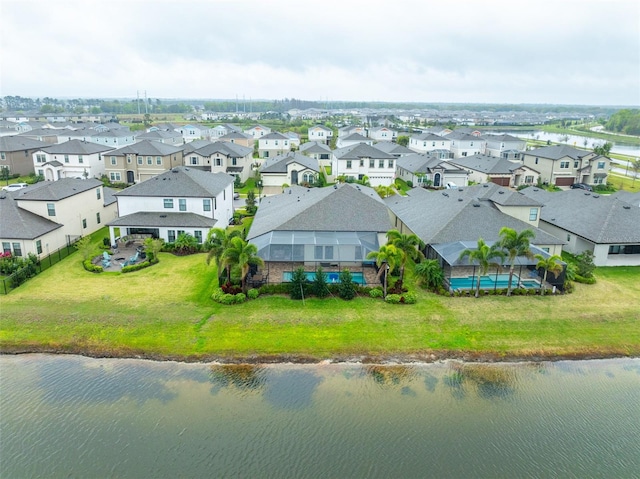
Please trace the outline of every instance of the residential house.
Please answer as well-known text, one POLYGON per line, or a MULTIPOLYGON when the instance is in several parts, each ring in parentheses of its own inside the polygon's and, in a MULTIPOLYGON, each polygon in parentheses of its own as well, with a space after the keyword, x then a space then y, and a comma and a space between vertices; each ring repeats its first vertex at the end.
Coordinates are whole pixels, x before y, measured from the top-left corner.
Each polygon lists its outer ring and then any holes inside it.
POLYGON ((451 146, 451 140, 447 138, 428 132, 410 136, 410 142, 409 140, 408 148, 417 153, 429 153, 435 150, 446 150, 448 156, 451 146))
POLYGON ((461 132, 454 131, 446 136, 446 138, 451 141, 450 148, 453 158, 457 158, 475 155, 478 154, 484 154, 486 145, 486 141, 480 137, 461 132))
POLYGON ((242 132, 233 131, 218 138, 219 141, 223 141, 232 143, 251 148, 253 149, 256 142, 253 137, 249 135, 242 132))
POLYGON ((0 137, 0 169, 7 168, 10 174, 28 175, 34 172, 33 153, 50 144, 49 143, 17 135, 0 137))
POLYGON ((520 154, 525 150, 526 145, 526 141, 522 139, 506 134, 496 135, 489 134, 481 136, 486 141, 485 153, 487 155, 502 158, 521 160, 520 154))
POLYGON ((377 142, 391 142, 397 140, 397 131, 394 130, 385 126, 381 126, 379 127, 373 127, 368 130, 368 137, 373 140, 377 142))
POLYGON ((338 137, 346 137, 356 133, 365 137, 367 137, 367 129, 363 126, 351 125, 343 127, 338 130, 338 137))
POLYGON ((200 124, 192 125, 194 124, 189 124, 181 126, 176 130, 182 135, 184 142, 188 142, 199 139, 210 139, 212 135, 210 127, 200 124))
POLYGON ((337 148, 343 148, 357 145, 362 143, 363 144, 371 146, 373 145, 374 141, 366 137, 359 133, 353 133, 346 136, 339 136, 336 142, 337 148))
POLYGON ((295 132, 291 131, 288 131, 283 133, 284 136, 289 139, 290 146, 294 149, 299 149, 301 142, 301 138, 299 134, 295 132))
POLYGON ((182 134, 174 130, 169 130, 151 129, 147 132, 141 133, 137 135, 136 140, 139 141, 149 140, 150 141, 157 141, 168 145, 177 146, 182 145, 184 141, 182 134))
POLYGON ((248 241, 258 246, 258 255, 265 261, 265 266, 257 274, 261 281, 280 282, 290 280, 291 272, 300 266, 312 273, 320 265, 327 271, 336 272, 349 267, 356 282, 372 284, 379 283, 372 261, 366 259, 370 251, 377 251, 381 245, 386 243, 386 233, 391 227, 388 210, 384 203, 373 189, 361 185, 339 184, 333 187, 315 188, 289 187, 281 194, 263 199, 247 236, 248 241))
POLYGON ((523 152, 523 164, 540 172, 541 182, 559 186, 569 186, 575 183, 598 184, 606 184, 610 163, 610 159, 604 156, 598 155, 594 152, 574 148, 567 145, 553 145, 523 152))
POLYGON ((183 154, 182 147, 177 147, 154 141, 145 140, 110 152, 105 158, 105 173, 112 182, 123 183, 138 183, 175 167, 183 165, 183 154))
POLYGON ((93 179, 82 180, 71 178, 64 178, 54 182, 40 182, 18 191, 8 193, 4 192, 0 193, 0 239, 2 243, 3 252, 10 252, 15 256, 26 256, 31 253, 43 258, 81 237, 94 233, 117 215, 116 203, 99 180, 93 179))
POLYGON ((246 134, 250 135, 254 140, 258 140, 262 137, 271 133, 272 132, 271 128, 259 124, 251 127, 243 131, 246 134))
POLYGON ((396 161, 396 172, 398 177, 416 187, 421 186, 423 187, 432 186, 436 188, 442 188, 450 182, 460 187, 466 186, 468 181, 468 175, 467 171, 453 164, 430 155, 412 153, 412 154, 400 157, 396 161))
POLYGON ((33 153, 32 157, 33 165, 36 174, 41 175, 47 181, 55 181, 65 178, 95 178, 100 179, 105 172, 105 163, 104 158, 105 154, 113 149, 112 147, 76 140, 66 142, 45 147, 33 153))
POLYGON ((332 160, 332 174, 334 177, 345 176, 354 180, 362 180, 366 175, 371 186, 390 186, 394 182, 396 170, 395 163, 396 157, 367 144, 363 143, 338 149, 333 151, 332 160))
POLYGON ((211 135, 212 139, 218 138, 222 137, 231 133, 242 133, 242 129, 238 126, 227 123, 225 124, 217 125, 211 129, 212 134, 211 135))
POLYGON ((235 177, 239 178, 241 182, 245 182, 249 177, 253 176, 253 149, 227 142, 217 141, 215 142, 209 142, 205 145, 200 145, 196 148, 191 149, 189 143, 183 151, 185 166, 194 167, 215 173, 218 172, 223 172, 235 177))
POLYGON ((264 135, 258 139, 258 153, 260 158, 269 158, 283 154, 291 150, 291 143, 289 138, 278 132, 274 132, 264 135))
POLYGON ((119 148, 136 143, 136 135, 127 128, 119 128, 114 128, 106 130, 97 131, 93 131, 86 137, 86 141, 102 145, 108 146, 111 148, 119 148))
POLYGON ((502 186, 511 187, 515 188, 524 185, 533 185, 537 183, 539 175, 537 171, 518 162, 511 161, 503 158, 479 154, 450 160, 451 163, 469 171, 469 181, 476 183, 481 183, 492 182, 502 186))
POLYGON ((314 125, 308 129, 308 140, 311 142, 319 142, 324 144, 329 145, 333 136, 333 130, 327 126, 321 125, 314 125))
POLYGON ((374 147, 397 158, 415 153, 408 148, 393 142, 382 141, 375 144, 374 147))
POLYGON ((330 166, 331 160, 332 151, 326 143, 318 141, 311 141, 302 144, 300 148, 300 153, 315 159, 323 166, 330 166))
POLYGON ((574 254, 579 254, 586 250, 593 253, 595 266, 640 266, 640 193, 625 196, 614 195, 606 196, 582 190, 570 190, 558 192, 551 192, 535 187, 522 189, 523 194, 543 204, 540 220, 540 228, 549 233, 567 242, 565 250, 574 254))
POLYGON ((37 128, 39 129, 34 129, 21 133, 15 136, 41 141, 45 143, 52 144, 58 143, 61 141, 68 141, 67 134, 72 132, 72 130, 64 129, 65 130, 60 130, 49 128, 37 128), (59 136, 65 139, 60 140, 59 136))
POLYGON ((181 233, 187 233, 194 237, 200 244, 205 241, 210 230, 215 227, 226 228, 233 215, 233 177, 224 173, 212 173, 188 167, 179 166, 122 190, 116 194, 119 217, 108 224, 111 243, 115 244, 117 238, 133 234, 148 235, 154 238, 160 238, 170 243, 174 243, 181 233))
POLYGON ((320 171, 320 167, 318 161, 311 157, 306 156, 296 152, 290 152, 265 160, 259 169, 261 177, 263 190, 263 195, 271 195, 280 193, 283 189, 283 185, 310 185, 317 182, 320 171))

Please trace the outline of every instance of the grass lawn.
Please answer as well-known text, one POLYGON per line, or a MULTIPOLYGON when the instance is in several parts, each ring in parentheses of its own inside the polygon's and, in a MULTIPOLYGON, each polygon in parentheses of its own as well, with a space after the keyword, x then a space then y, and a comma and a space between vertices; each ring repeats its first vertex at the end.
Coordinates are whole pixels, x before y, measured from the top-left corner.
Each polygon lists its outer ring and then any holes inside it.
POLYGON ((161 253, 159 265, 129 274, 113 273, 92 274, 83 270, 79 254, 75 253, 5 296, 0 296, 0 350, 7 352, 26 351, 48 351, 120 356, 164 357, 186 359, 308 356, 316 359, 369 356, 374 357, 424 355, 432 352, 438 355, 520 358, 576 356, 640 355, 640 267, 599 268, 596 272, 598 283, 590 286, 577 284, 575 293, 564 296, 454 298, 437 296, 417 289, 418 303, 414 305, 391 305, 369 298, 358 298, 349 302, 337 299, 294 301, 282 296, 264 296, 241 305, 225 306, 214 303, 209 299, 215 284, 215 267, 205 265, 205 254, 182 257, 161 253))
POLYGON ((640 179, 636 179, 634 183, 633 178, 609 172, 608 182, 612 184, 617 190, 622 190, 627 191, 636 192, 640 191, 640 179))

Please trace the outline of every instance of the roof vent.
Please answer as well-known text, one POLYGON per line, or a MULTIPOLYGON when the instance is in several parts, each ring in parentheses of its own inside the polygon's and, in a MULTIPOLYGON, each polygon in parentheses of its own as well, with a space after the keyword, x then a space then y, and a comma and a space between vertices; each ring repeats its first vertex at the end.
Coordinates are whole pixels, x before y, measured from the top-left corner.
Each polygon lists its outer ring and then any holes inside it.
POLYGON ((540 190, 536 188, 533 189, 534 192, 538 192, 540 190))
POLYGON ((483 185, 484 188, 488 188, 489 186, 490 185, 486 183, 484 184, 483 185))
POLYGON ((166 214, 162 214, 161 216, 160 214, 160 218, 165 218, 168 216, 166 214))
POLYGON ((599 195, 593 195, 593 198, 599 198, 599 195))
POLYGON ((586 196, 590 196, 590 193, 589 192, 585 192, 584 195, 586 196))
POLYGON ((500 190, 502 191, 497 192, 500 194, 504 194, 504 191, 500 190))
POLYGON ((480 207, 480 203, 473 203, 473 207, 480 207))
POLYGON ((184 168, 185 171, 189 171, 189 168, 184 168))
POLYGON ((463 198, 458 198, 458 201, 461 202, 463 201, 463 198))
POLYGON ((178 173, 179 172, 178 169, 175 168, 171 170, 173 173, 178 173))
MULTIPOLYGON (((626 209, 631 209, 631 206, 627 205, 623 205, 623 208, 626 209)), ((4 196, 0 197, 0 198, 4 198, 4 196)))
POLYGON ((288 194, 291 194, 292 192, 290 188, 288 191, 288 194))
POLYGON ((449 195, 448 193, 444 192, 441 194, 446 197, 450 196, 449 195))

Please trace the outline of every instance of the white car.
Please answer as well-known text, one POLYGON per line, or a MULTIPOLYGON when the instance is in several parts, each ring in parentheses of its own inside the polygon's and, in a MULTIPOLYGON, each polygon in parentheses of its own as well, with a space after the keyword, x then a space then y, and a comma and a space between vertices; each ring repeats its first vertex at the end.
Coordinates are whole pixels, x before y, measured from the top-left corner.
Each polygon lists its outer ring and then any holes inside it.
POLYGON ((3 187, 2 190, 12 192, 12 191, 16 191, 27 187, 28 185, 25 183, 15 183, 3 187))
POLYGON ((456 184, 452 182, 448 182, 446 185, 446 189, 457 189, 457 185, 456 184))

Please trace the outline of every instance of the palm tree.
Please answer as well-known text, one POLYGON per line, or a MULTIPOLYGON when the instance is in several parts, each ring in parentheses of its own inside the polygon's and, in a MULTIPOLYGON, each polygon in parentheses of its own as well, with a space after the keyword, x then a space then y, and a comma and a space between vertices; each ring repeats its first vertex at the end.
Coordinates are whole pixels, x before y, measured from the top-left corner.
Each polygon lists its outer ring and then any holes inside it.
POLYGON ((542 268, 545 270, 542 282, 541 289, 541 295, 544 295, 545 289, 545 285, 547 278, 548 272, 551 272, 556 279, 563 270, 563 267, 561 263, 561 258, 557 255, 553 255, 545 259, 544 255, 538 254, 534 258, 538 259, 537 268, 542 268))
POLYGON ((264 262, 257 254, 258 251, 255 245, 246 241, 236 236, 230 239, 229 245, 222 254, 222 264, 229 269, 234 265, 238 265, 241 270, 241 285, 242 289, 246 294, 246 277, 249 271, 251 265, 263 266, 264 262))
POLYGON ((533 256, 530 250, 530 240, 535 237, 535 233, 531 229, 526 229, 519 233, 512 228, 504 227, 498 232, 501 238, 499 244, 505 251, 509 261, 509 278, 508 283, 507 296, 511 296, 512 286, 512 278, 514 273, 515 261, 517 257, 524 256, 531 259, 533 256))
POLYGON ((482 276, 487 274, 489 267, 501 265, 505 255, 500 249, 499 243, 495 243, 491 247, 487 245, 483 239, 479 238, 475 249, 466 249, 462 251, 458 259, 460 260, 468 256, 470 263, 478 263, 480 272, 478 276, 475 297, 479 297, 480 284, 482 276), (500 264, 499 264, 492 260, 500 258, 500 264))
POLYGON ((425 260, 415 265, 415 273, 421 280, 424 285, 428 288, 435 290, 442 285, 444 277, 443 271, 438 261, 434 259, 425 260))
MULTIPOLYGON (((206 259, 206 263, 209 264, 215 257, 219 276, 223 267, 222 260, 223 253, 230 246, 230 241, 233 237, 240 236, 241 233, 237 230, 235 230, 229 233, 225 230, 220 228, 214 228, 209 231, 205 245, 208 250, 208 254, 206 259)), ((231 271, 230 267, 226 267, 227 277, 227 282, 230 282, 230 277, 231 271)))
POLYGON ((400 280, 403 280, 406 263, 409 258, 415 261, 424 258, 423 254, 419 249, 423 244, 417 235, 413 234, 402 234, 397 230, 393 229, 387 232, 387 237, 388 243, 394 245, 401 253, 400 276, 400 280))
POLYGON ((387 285, 388 270, 393 270, 401 261, 401 253, 393 244, 388 244, 380 247, 379 251, 372 251, 367 254, 367 259, 376 259, 376 264, 379 268, 378 277, 384 272, 383 295, 386 299, 387 285))

